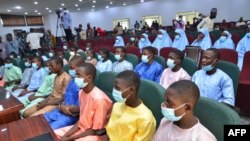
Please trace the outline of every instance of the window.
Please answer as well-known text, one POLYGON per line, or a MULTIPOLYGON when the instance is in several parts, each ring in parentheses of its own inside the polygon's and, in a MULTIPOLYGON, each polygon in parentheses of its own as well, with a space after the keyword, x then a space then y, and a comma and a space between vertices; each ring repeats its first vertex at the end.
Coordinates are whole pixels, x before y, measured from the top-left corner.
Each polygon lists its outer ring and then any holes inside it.
POLYGON ((157 21, 159 24, 160 26, 162 23, 162 16, 160 15, 153 15, 149 16, 143 16, 142 18, 143 24, 144 26, 146 22, 150 28, 151 26, 153 22, 153 21, 157 21))
POLYGON ((26 25, 24 16, 12 15, 1 15, 2 21, 1 21, 4 27, 5 26, 24 26, 26 25))
POLYGON ((43 25, 43 21, 42 16, 26 16, 27 25, 30 26, 34 26, 43 25))
POLYGON ((113 21, 113 25, 115 27, 119 22, 120 24, 123 28, 123 29, 127 28, 125 29, 130 29, 130 22, 128 18, 124 19, 118 19, 113 21))
POLYGON ((176 18, 177 20, 179 16, 182 15, 183 17, 183 21, 188 22, 191 24, 193 23, 193 18, 198 17, 198 14, 200 14, 196 11, 192 11, 190 12, 180 12, 176 14, 176 18))

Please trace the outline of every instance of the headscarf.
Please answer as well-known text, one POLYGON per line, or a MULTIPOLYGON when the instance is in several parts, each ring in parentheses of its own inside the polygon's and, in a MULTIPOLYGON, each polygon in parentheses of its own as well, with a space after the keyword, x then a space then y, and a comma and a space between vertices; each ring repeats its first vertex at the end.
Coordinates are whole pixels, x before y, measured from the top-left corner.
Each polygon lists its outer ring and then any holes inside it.
POLYGON ((172 41, 168 34, 165 30, 161 29, 158 31, 161 32, 163 36, 163 37, 161 40, 158 35, 157 37, 153 43, 152 46, 158 49, 158 52, 160 52, 160 49, 164 47, 171 47, 172 45, 172 41))
POLYGON ((145 37, 145 41, 142 41, 141 38, 138 44, 139 48, 142 49, 145 47, 150 46, 151 46, 151 43, 149 39, 147 34, 143 33, 145 34, 141 34, 145 37))
POLYGON ((244 54, 248 51, 250 51, 250 33, 248 32, 239 42, 237 46, 236 50, 238 53, 238 66, 241 70, 243 64, 244 54))
POLYGON ((225 34, 227 34, 227 36, 225 40, 224 41, 222 36, 215 42, 214 47, 215 48, 219 49, 222 48, 235 49, 235 45, 232 39, 231 40, 232 36, 228 31, 224 31, 225 34))
POLYGON ((175 31, 177 34, 178 32, 180 36, 178 40, 176 37, 175 37, 172 47, 176 48, 183 51, 188 44, 189 46, 189 44, 186 34, 183 29, 176 29, 175 31))
POLYGON ((116 39, 114 46, 115 47, 116 47, 120 46, 125 47, 125 44, 123 38, 121 36, 117 36, 116 39))
POLYGON ((201 28, 203 29, 199 29, 199 33, 200 31, 203 35, 204 33, 204 38, 202 40, 198 41, 197 42, 197 38, 192 44, 192 46, 199 46, 204 50, 205 50, 212 47, 212 42, 210 37, 209 32, 207 28, 201 28))

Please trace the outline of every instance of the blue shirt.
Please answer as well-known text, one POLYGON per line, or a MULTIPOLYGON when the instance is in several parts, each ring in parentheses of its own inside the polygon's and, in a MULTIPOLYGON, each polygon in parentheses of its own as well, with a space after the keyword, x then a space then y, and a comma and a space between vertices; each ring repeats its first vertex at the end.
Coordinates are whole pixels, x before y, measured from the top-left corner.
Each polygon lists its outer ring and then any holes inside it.
MULTIPOLYGON (((49 123, 51 126, 53 122, 53 125, 52 127, 53 129, 68 126, 74 124, 78 119, 78 117, 76 116, 71 116, 63 114, 58 108, 57 108, 52 111, 47 113, 44 115, 46 119, 49 123)), ((66 89, 66 91, 64 97, 64 105, 69 106, 79 106, 79 98, 78 94, 80 89, 79 88, 75 83, 74 80, 71 80, 66 89)))
POLYGON ((248 34, 247 34, 241 39, 237 45, 236 51, 238 52, 238 66, 241 70, 242 68, 243 62, 245 53, 248 51, 250 51, 250 36, 247 35, 250 34, 249 32, 248 34))
POLYGON ((6 47, 7 53, 7 54, 11 54, 9 53, 14 52, 17 54, 19 54, 19 45, 17 40, 16 39, 12 39, 14 40, 10 42, 8 40, 6 43, 7 49, 6 47))
POLYGON ((235 102, 234 89, 232 79, 225 73, 219 69, 217 69, 215 73, 211 75, 207 75, 205 71, 201 70, 197 71, 194 75, 193 74, 192 81, 196 83, 196 84, 199 88, 201 96, 216 100, 216 101, 221 102, 223 102, 231 105, 234 106, 235 102))
POLYGON ((227 36, 225 40, 222 39, 222 35, 214 44, 214 48, 220 49, 221 48, 233 49, 234 50, 235 49, 235 45, 232 39, 231 40, 232 36, 231 33, 227 31, 224 31, 225 34, 227 34, 227 36))
POLYGON ((163 67, 158 62, 154 61, 152 62, 154 63, 150 64, 142 62, 136 66, 134 71, 141 77, 139 78, 141 78, 153 81, 157 83, 159 83, 161 75, 163 71, 163 67))
POLYGON ((152 47, 154 47, 158 49, 158 53, 160 52, 161 48, 166 47, 172 47, 172 39, 171 39, 166 31, 162 29, 160 29, 159 32, 161 32, 163 36, 161 40, 158 36, 157 36, 152 45, 152 47))
POLYGON ((205 50, 212 47, 212 43, 209 33, 208 29, 204 28, 202 29, 201 29, 198 31, 202 33, 203 35, 204 33, 204 38, 198 41, 197 39, 190 45, 194 46, 200 46, 201 48, 201 49, 205 50))
POLYGON ((31 77, 29 86, 26 88, 29 90, 37 90, 40 86, 42 83, 44 79, 44 78, 47 74, 44 69, 45 68, 41 68, 38 70, 33 70, 32 76, 31 77))
POLYGON ((61 18, 61 19, 63 26, 64 29, 68 29, 70 27, 71 29, 72 24, 72 20, 70 14, 68 13, 64 14, 63 14, 61 18))

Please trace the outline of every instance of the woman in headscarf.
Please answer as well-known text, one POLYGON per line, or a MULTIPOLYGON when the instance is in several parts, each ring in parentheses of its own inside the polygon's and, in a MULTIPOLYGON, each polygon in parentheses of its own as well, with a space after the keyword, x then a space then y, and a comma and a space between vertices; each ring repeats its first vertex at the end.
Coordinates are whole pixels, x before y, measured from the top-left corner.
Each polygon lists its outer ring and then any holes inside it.
POLYGON ((205 50, 212 47, 212 42, 210 37, 209 32, 207 28, 203 28, 198 31, 198 33, 199 31, 197 39, 192 43, 192 46, 199 46, 204 50, 205 50))
POLYGON ((243 64, 244 54, 248 51, 250 51, 250 28, 249 28, 247 33, 246 34, 239 42, 237 46, 236 50, 238 53, 238 66, 241 70, 243 64))
POLYGON ((138 44, 139 48, 142 49, 145 47, 151 46, 151 43, 149 39, 147 34, 143 33, 145 34, 142 34, 138 44))
POLYGON ((136 35, 135 37, 134 35, 130 37, 130 41, 128 42, 126 46, 127 48, 132 47, 138 47, 138 38, 137 40, 136 35))
POLYGON ((119 47, 117 46, 121 47, 119 46, 125 47, 125 44, 123 38, 121 36, 117 36, 115 42, 114 47, 119 47))
POLYGON ((158 32, 157 38, 155 40, 152 45, 152 47, 154 47, 158 49, 158 52, 160 52, 160 49, 164 47, 171 47, 172 45, 172 41, 168 34, 165 30, 162 29, 161 28, 158 32))
POLYGON ((226 31, 223 31, 220 38, 215 42, 214 47, 215 48, 220 49, 220 48, 235 49, 235 45, 232 39, 231 40, 232 36, 229 32, 225 30, 226 31))
POLYGON ((182 51, 184 50, 187 45, 189 45, 189 44, 186 34, 183 29, 176 29, 175 32, 176 36, 175 34, 175 37, 172 47, 176 48, 182 51))

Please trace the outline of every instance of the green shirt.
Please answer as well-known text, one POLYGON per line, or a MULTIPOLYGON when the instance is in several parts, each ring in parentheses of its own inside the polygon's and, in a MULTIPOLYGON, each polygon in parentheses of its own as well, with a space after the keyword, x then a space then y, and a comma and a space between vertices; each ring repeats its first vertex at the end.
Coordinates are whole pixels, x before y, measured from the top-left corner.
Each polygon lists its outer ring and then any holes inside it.
POLYGON ((56 74, 49 74, 51 75, 47 75, 44 79, 41 85, 38 90, 35 94, 35 96, 47 96, 51 94, 53 89, 54 84, 54 80, 56 76, 56 74))
MULTIPOLYGON (((22 72, 20 68, 15 66, 10 67, 12 68, 5 68, 4 73, 3 79, 6 83, 7 82, 15 80, 22 79, 22 72)), ((8 90, 14 87, 15 85, 15 83, 13 83, 6 88, 8 90)))

